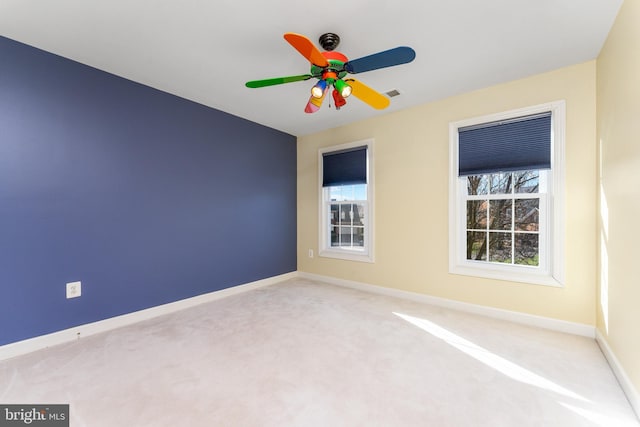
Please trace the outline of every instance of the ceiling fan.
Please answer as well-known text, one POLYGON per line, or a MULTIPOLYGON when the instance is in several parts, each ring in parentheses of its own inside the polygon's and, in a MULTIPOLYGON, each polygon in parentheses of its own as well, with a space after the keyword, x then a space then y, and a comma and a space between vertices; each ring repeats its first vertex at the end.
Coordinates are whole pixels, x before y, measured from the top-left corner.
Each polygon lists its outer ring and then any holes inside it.
POLYGON ((411 62, 415 57, 415 52, 412 48, 403 46, 373 54, 350 61, 345 55, 334 50, 340 42, 339 36, 333 33, 327 33, 320 36, 319 43, 325 51, 321 52, 307 37, 296 33, 285 33, 284 38, 290 44, 311 63, 310 73, 306 74, 250 81, 245 84, 248 88, 257 88, 307 80, 315 77, 319 81, 311 88, 311 95, 304 111, 308 113, 313 113, 319 110, 329 90, 333 87, 332 95, 336 109, 345 105, 347 96, 353 95, 374 108, 381 109, 388 107, 390 102, 388 98, 357 80, 350 78, 346 78, 348 74, 355 74, 411 62))

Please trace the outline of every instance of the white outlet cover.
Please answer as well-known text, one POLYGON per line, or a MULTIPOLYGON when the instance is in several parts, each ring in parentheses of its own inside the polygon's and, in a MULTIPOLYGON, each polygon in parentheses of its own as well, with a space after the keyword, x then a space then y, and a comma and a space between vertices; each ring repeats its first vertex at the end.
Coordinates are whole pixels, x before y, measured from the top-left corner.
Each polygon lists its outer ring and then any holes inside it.
POLYGON ((72 298, 80 297, 81 295, 81 284, 80 280, 75 282, 71 282, 66 284, 66 295, 67 299, 72 298))

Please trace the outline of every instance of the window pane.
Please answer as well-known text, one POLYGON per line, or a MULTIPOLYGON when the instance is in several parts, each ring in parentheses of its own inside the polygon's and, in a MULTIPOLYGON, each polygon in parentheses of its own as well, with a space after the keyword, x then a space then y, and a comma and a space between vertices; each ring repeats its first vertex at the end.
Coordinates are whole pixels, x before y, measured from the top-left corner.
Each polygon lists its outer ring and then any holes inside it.
POLYGON ((467 243, 466 241, 467 248, 467 259, 472 260, 479 260, 486 261, 486 238, 487 234, 486 232, 472 231, 467 231, 467 243))
POLYGON ((493 262, 508 263, 512 263, 512 233, 500 233, 492 232, 489 236, 489 261, 493 262))
POLYGON ((517 199, 514 201, 515 211, 515 231, 539 231, 539 199, 517 199))
POLYGON ((337 204, 331 204, 330 207, 330 224, 335 225, 339 224, 339 205, 337 204))
POLYGON ((364 227, 354 227, 353 230, 353 246, 360 247, 364 247, 364 227))
POLYGON ((332 201, 338 201, 342 200, 342 187, 338 186, 328 187, 329 195, 329 200, 332 201))
POLYGON ((510 194, 512 191, 512 184, 513 174, 509 172, 505 173, 491 174, 491 185, 490 190, 491 194, 510 194))
POLYGON ((340 227, 340 246, 347 246, 347 247, 351 246, 351 238, 352 228, 350 227, 340 227))
POLYGON ((512 230, 512 202, 511 198, 506 200, 489 200, 490 212, 490 230, 512 230))
POLYGON ((469 195, 479 195, 488 194, 489 180, 487 175, 478 175, 474 176, 467 176, 467 187, 469 195))
POLYGON ((341 225, 351 225, 351 204, 341 204, 340 207, 340 215, 341 225))
POLYGON ((330 231, 331 237, 330 235, 331 245, 332 247, 336 247, 339 246, 339 236, 338 231, 339 227, 332 226, 331 228, 330 226, 330 231))
POLYGON ((487 222, 487 208, 488 202, 485 200, 476 200, 472 201, 467 201, 467 229, 486 229, 487 222))
POLYGON ((343 199, 341 200, 353 200, 354 196, 354 185, 343 185, 345 186, 341 186, 343 199))
POLYGON ((328 187, 330 201, 339 201, 362 200, 367 200, 367 184, 358 184, 356 185, 352 185, 334 186, 328 187))
POLYGON ((356 226, 363 226, 364 224, 364 204, 354 204, 352 205, 353 213, 353 225, 356 226))
POLYGON ((533 170, 531 171, 523 171, 514 173, 514 191, 517 193, 539 193, 539 170, 533 170))
POLYGON ((366 200, 367 198, 367 186, 368 185, 364 184, 353 185, 354 189, 354 196, 353 200, 366 200))
POLYGON ((539 236, 536 234, 531 234, 515 233, 515 251, 514 260, 515 264, 536 266, 539 265, 539 236))

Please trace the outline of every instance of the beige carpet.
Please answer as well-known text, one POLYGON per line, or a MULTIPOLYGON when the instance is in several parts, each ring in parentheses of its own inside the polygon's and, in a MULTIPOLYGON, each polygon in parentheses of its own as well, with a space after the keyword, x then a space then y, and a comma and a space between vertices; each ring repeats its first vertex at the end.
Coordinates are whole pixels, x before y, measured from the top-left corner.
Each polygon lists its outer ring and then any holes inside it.
POLYGON ((594 340, 539 329, 301 279, 296 279, 209 303, 174 314, 13 359, 0 362, 0 403, 70 403, 72 427, 197 426, 548 426, 637 426, 636 418, 594 340))

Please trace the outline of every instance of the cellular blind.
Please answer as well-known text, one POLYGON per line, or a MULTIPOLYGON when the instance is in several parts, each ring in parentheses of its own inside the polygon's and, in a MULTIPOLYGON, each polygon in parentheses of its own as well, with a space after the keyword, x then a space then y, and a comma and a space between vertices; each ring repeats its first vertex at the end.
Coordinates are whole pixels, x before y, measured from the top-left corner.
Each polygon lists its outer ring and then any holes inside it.
POLYGON ((367 146, 363 146, 354 148, 325 153, 323 155, 323 187, 342 185, 362 184, 367 183, 367 146))
POLYGON ((551 111, 507 120, 459 128, 459 176, 474 175, 499 172, 534 169, 551 169, 551 111))

